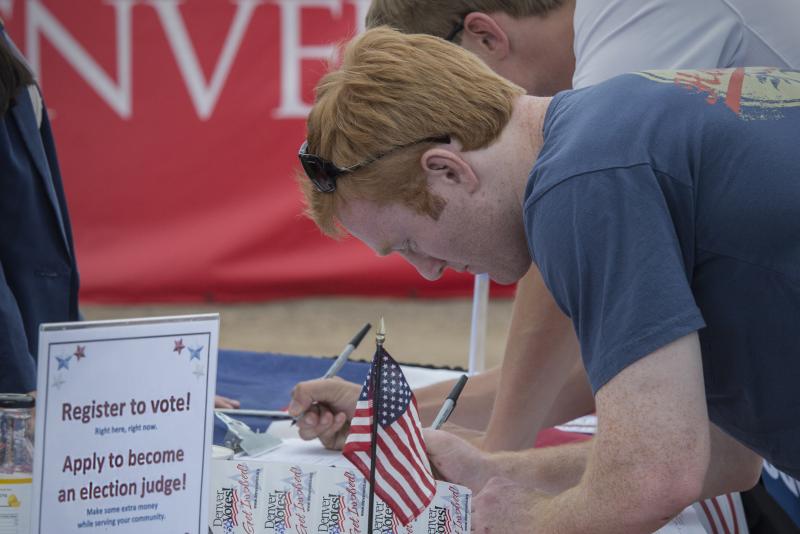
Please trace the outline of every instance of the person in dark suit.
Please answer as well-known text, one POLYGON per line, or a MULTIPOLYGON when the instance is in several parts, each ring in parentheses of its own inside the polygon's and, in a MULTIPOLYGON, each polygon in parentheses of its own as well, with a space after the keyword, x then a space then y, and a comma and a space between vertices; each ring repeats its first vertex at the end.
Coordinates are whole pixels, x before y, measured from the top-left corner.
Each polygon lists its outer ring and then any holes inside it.
POLYGON ((36 362, 38 347, 38 328, 41 323, 79 320, 78 301, 79 279, 67 207, 52 134, 45 106, 31 72, 7 35, 0 20, 0 392, 29 392, 36 389, 36 362))
MULTIPOLYGON (((51 129, 46 110, 38 87, 23 57, 9 38, 0 19, 0 392, 33 392, 36 388, 37 373, 38 331, 40 323, 76 321, 80 319, 78 304, 79 279, 68 212, 51 129)), ((239 401, 216 395, 215 407, 238 408, 239 401)))

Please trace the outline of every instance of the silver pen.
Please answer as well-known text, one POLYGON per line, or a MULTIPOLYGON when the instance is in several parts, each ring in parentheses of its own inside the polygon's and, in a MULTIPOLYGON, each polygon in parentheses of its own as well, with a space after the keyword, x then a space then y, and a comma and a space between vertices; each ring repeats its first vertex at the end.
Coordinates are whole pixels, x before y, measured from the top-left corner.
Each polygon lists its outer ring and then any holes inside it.
POLYGON ((228 415, 249 416, 254 416, 271 418, 276 419, 292 419, 288 412, 280 410, 243 409, 233 408, 229 409, 221 408, 215 408, 215 412, 228 415))
POLYGON ((435 429, 439 429, 448 419, 455 407, 458 399, 468 379, 468 375, 462 375, 456 383, 448 395, 438 413, 431 426, 435 429))

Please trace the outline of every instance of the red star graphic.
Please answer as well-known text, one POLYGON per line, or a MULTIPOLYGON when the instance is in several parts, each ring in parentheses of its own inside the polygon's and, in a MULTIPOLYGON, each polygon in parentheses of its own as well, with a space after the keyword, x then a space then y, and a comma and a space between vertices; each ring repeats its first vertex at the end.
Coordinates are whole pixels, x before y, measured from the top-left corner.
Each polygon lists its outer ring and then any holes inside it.
POLYGON ((173 350, 174 352, 178 352, 178 354, 181 354, 181 352, 185 347, 181 338, 180 340, 176 340, 175 342, 175 346, 173 350))
POLYGON ((86 356, 85 353, 85 346, 83 346, 77 345, 76 351, 72 354, 76 357, 76 361, 79 361, 86 356))

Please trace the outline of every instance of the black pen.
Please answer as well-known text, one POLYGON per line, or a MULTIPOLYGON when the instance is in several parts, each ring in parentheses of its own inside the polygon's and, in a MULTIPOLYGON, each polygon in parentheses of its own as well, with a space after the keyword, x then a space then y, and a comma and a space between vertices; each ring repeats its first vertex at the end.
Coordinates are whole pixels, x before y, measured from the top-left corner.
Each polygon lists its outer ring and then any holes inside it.
MULTIPOLYGON (((358 346, 372 326, 370 323, 366 323, 344 348, 334 361, 330 367, 322 377, 324 379, 328 379, 334 377, 344 365, 352 353, 358 346)), ((304 416, 306 412, 305 411, 293 419, 292 426, 296 424, 298 419, 304 416)))
POLYGON ((433 422, 432 428, 439 429, 448 419, 455 407, 458 399, 468 379, 468 375, 462 375, 456 383, 445 400, 441 408, 433 422))
POLYGON ((324 379, 331 378, 336 375, 346 362, 353 351, 356 349, 371 327, 371 323, 366 323, 361 329, 350 341, 335 360, 331 366, 322 377, 324 379))

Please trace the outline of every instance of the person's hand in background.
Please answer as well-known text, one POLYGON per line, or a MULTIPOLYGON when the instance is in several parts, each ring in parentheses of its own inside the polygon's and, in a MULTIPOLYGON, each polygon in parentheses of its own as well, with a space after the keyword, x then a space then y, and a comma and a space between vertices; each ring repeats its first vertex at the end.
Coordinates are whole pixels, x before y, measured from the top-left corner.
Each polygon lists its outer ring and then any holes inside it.
POLYGON ((220 395, 216 395, 215 398, 214 408, 233 409, 238 409, 240 406, 240 401, 226 397, 220 395))

